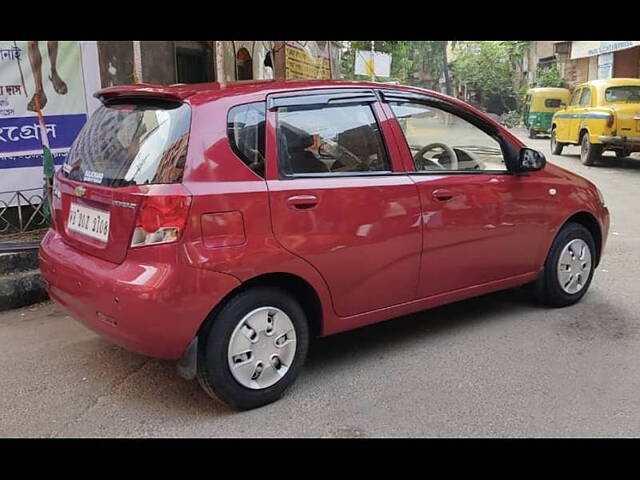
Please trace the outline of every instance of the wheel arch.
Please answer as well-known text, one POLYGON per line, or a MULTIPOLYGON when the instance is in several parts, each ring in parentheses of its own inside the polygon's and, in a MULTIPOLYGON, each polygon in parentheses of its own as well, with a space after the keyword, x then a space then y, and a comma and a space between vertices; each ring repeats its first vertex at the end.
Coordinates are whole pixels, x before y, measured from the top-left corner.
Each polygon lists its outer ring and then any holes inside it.
POLYGON ((577 223, 585 227, 591 234, 594 240, 596 248, 596 258, 595 267, 599 264, 602 248, 602 230, 595 216, 591 213, 587 211, 583 211, 572 214, 569 218, 568 217, 561 226, 556 233, 556 235, 569 223, 577 223))
POLYGON ((589 131, 587 126, 582 126, 580 129, 578 139, 578 144, 581 144, 582 142, 583 137, 585 134, 588 135, 589 139, 590 142, 591 140, 591 135, 589 131))
POLYGON ((299 302, 308 319, 310 336, 315 337, 320 336, 322 331, 323 315, 322 304, 316 291, 312 285, 306 280, 295 274, 284 272, 274 272, 257 275, 243 282, 224 296, 212 310, 203 321, 195 336, 198 337, 207 327, 208 319, 215 315, 229 300, 238 294, 249 289, 261 286, 265 286, 278 287, 293 295, 299 302))

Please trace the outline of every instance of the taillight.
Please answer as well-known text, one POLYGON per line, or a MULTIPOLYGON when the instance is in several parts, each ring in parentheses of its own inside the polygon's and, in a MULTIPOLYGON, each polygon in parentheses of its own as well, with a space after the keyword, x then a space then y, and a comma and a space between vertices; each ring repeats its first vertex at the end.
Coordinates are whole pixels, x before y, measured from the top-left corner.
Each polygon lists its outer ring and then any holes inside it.
POLYGON ((184 195, 152 195, 144 196, 139 208, 134 231, 130 247, 137 247, 169 243, 178 241, 185 226, 192 197, 184 195))
POLYGON ((607 127, 610 128, 613 126, 614 122, 614 117, 613 113, 609 113, 609 115, 607 119, 607 127))

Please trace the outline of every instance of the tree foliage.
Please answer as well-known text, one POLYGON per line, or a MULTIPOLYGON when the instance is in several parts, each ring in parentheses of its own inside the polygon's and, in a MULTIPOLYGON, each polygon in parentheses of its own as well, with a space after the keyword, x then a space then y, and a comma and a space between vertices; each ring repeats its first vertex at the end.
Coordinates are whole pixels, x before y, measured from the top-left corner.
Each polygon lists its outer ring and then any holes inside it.
POLYGON ((532 83, 531 87, 555 87, 564 88, 566 87, 566 83, 560 72, 556 66, 552 65, 541 69, 538 71, 536 80, 532 83))
POLYGON ((484 94, 513 94, 513 83, 512 79, 513 67, 507 49, 503 48, 498 42, 483 41, 481 42, 464 42, 458 46, 459 55, 452 64, 453 77, 458 84, 465 84, 469 88, 484 94))
POLYGON ((452 64, 452 70, 454 81, 457 85, 466 85, 467 89, 476 93, 481 104, 485 107, 492 101, 500 104, 499 110, 510 110, 508 103, 515 105, 515 100, 518 96, 519 85, 518 80, 521 76, 523 58, 527 50, 527 42, 521 41, 479 41, 475 42, 459 42, 456 51, 457 55, 452 64))
MULTIPOLYGON (((374 41, 375 51, 392 54, 391 67, 391 76, 384 81, 397 81, 403 84, 414 85, 419 84, 417 73, 428 73, 434 78, 440 78, 444 72, 446 61, 446 41, 374 41)), ((367 76, 355 74, 354 69, 356 51, 362 50, 370 51, 371 47, 371 41, 342 41, 341 76, 346 79, 369 80, 367 76)))

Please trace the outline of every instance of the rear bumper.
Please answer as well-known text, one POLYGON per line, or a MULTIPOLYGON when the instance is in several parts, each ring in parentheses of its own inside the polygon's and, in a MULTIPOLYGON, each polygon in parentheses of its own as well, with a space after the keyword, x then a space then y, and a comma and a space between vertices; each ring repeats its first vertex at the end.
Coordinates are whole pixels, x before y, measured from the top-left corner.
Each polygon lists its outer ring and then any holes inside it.
POLYGON ((106 339, 130 351, 151 357, 175 360, 180 358, 191 342, 204 319, 219 301, 240 282, 229 275, 191 267, 182 260, 178 245, 155 246, 130 253, 122 264, 115 264, 93 257, 67 245, 55 231, 49 230, 42 242, 39 253, 41 270, 50 297, 64 308, 75 319, 106 339))
POLYGON ((600 142, 606 145, 625 147, 631 149, 640 149, 640 137, 616 136, 599 136, 598 138, 600 142))

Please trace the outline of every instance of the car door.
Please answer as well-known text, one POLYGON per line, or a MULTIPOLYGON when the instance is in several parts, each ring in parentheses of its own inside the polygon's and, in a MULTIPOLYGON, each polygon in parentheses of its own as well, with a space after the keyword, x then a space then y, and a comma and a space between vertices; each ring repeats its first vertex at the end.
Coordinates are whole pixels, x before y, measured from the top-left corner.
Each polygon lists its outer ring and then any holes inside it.
POLYGON ((284 248, 307 261, 317 269, 327 283, 337 315, 345 317, 409 301, 415 298, 419 274, 421 250, 421 208, 416 185, 402 169, 397 147, 394 143, 385 144, 387 126, 380 122, 380 107, 372 90, 301 92, 268 96, 267 131, 267 176, 273 229, 276 239, 284 248))
POLYGON ((578 107, 578 105, 582 88, 577 88, 574 92, 568 106, 563 110, 559 112, 555 115, 556 129, 556 137, 558 141, 567 142, 573 141, 570 136, 572 115, 574 114, 574 109, 578 107))
POLYGON ((510 174, 507 166, 505 145, 482 120, 441 100, 433 100, 428 98, 404 97, 396 92, 383 94, 387 104, 384 108, 386 114, 395 116, 398 120, 394 127, 397 136, 404 137, 403 148, 405 160, 414 170, 410 177, 418 186, 423 212, 423 250, 418 297, 422 298, 532 273, 537 267, 534 263, 551 208, 551 200, 542 183, 537 181, 536 175, 518 176, 510 174), (458 161, 455 165, 447 148, 451 148, 458 161))
POLYGON ((591 105, 591 88, 587 86, 583 88, 582 87, 579 98, 578 103, 573 112, 570 122, 570 138, 575 142, 579 142, 579 133, 585 122, 586 116, 589 113, 591 105))

